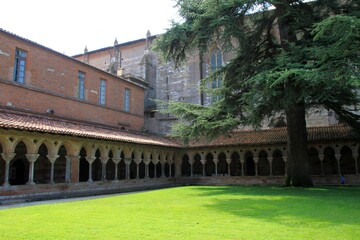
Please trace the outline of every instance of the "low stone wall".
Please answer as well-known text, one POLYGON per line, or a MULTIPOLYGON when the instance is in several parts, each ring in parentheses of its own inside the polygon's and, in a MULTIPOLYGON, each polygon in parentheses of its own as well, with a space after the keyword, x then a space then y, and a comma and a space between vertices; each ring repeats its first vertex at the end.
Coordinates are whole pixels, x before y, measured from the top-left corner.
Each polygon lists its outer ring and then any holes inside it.
MULTIPOLYGON (((109 181, 105 182, 90 182, 76 183, 25 185, 18 186, 0 187, 0 205, 12 204, 16 203, 56 199, 90 196, 136 191, 174 187, 193 185, 211 185, 215 186, 238 185, 262 185, 283 186, 284 182, 284 176, 278 176, 266 177, 260 176, 256 177, 252 176, 247 176, 243 177, 239 176, 219 176, 217 177, 189 177, 167 178, 146 179, 134 180, 109 181)), ((325 185, 340 186, 340 177, 336 175, 332 176, 312 176, 313 181, 315 186, 323 186, 325 185)), ((345 175, 345 185, 352 186, 360 186, 360 175, 345 175)))

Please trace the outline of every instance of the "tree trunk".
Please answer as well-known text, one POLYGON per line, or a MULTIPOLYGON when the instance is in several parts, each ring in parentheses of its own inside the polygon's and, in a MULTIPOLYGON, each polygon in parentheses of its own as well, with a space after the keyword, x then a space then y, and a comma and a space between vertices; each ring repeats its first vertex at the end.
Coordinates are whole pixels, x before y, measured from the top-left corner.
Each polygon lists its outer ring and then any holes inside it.
POLYGON ((313 186, 312 179, 311 181, 307 149, 307 134, 305 116, 305 107, 303 101, 302 103, 298 103, 291 109, 286 111, 287 125, 287 167, 286 186, 305 187, 309 187, 313 186))

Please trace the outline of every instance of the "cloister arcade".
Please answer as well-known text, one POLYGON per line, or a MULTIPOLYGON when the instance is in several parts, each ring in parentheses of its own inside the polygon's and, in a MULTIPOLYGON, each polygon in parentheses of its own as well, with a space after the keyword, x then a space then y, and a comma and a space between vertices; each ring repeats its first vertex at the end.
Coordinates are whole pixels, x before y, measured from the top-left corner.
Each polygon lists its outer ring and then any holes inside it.
MULTIPOLYGON (((5 130, 5 134, 0 135, 0 186, 45 184, 91 182, 130 180, 160 178, 185 177, 192 177, 241 176, 245 177, 270 176, 286 176, 286 147, 281 145, 271 146, 243 146, 200 148, 179 148, 107 141, 37 133, 12 131, 10 134, 5 130)), ((308 152, 311 175, 332 175, 349 174, 358 175, 360 160, 359 156, 360 150, 358 143, 350 142, 342 143, 310 144, 308 152)))

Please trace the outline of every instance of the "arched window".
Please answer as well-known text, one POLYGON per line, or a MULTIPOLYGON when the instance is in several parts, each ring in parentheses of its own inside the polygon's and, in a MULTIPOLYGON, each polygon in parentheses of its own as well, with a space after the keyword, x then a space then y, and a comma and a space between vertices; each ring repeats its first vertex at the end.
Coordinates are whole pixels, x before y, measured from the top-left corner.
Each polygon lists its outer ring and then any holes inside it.
MULTIPOLYGON (((213 73, 222 67, 223 63, 222 59, 223 57, 221 51, 217 48, 212 52, 211 57, 211 70, 213 73)), ((213 78, 211 84, 211 88, 214 89, 221 88, 222 84, 222 76, 218 76, 213 78)), ((217 93, 213 93, 212 102, 216 102, 220 100, 221 98, 221 96, 217 93)))

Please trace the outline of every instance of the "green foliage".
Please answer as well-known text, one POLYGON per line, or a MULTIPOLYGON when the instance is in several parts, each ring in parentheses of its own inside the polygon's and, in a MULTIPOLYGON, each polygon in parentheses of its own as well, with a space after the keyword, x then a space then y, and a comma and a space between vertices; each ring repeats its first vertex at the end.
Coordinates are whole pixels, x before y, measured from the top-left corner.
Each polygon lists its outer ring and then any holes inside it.
POLYGON ((267 239, 330 239, 355 240, 360 238, 360 187, 333 187, 306 189, 296 189, 292 188, 235 186, 229 187, 209 187, 199 186, 197 187, 183 187, 85 200, 51 204, 42 204, 33 206, 4 209, 0 210, 0 217, 2 221, 0 226, 1 234, 0 239, 8 240, 35 239, 91 240, 106 239, 217 239, 254 239, 258 240, 267 239))
POLYGON ((164 54, 166 59, 173 61, 178 65, 185 61, 187 54, 196 48, 203 54, 214 41, 224 50, 236 53, 235 57, 225 66, 214 74, 224 74, 223 100, 210 107, 191 106, 188 104, 172 103, 167 107, 168 111, 184 120, 175 126, 175 134, 186 138, 199 137, 212 138, 226 130, 236 128, 239 124, 260 127, 264 120, 271 121, 288 110, 298 103, 304 102, 307 109, 318 107, 334 110, 339 116, 357 129, 360 129, 359 117, 351 108, 360 104, 356 89, 359 89, 360 76, 359 53, 360 39, 358 14, 360 6, 354 1, 321 0, 309 2, 298 0, 287 1, 283 0, 205 0, 178 0, 178 7, 185 22, 176 24, 157 41, 156 49, 164 54))

